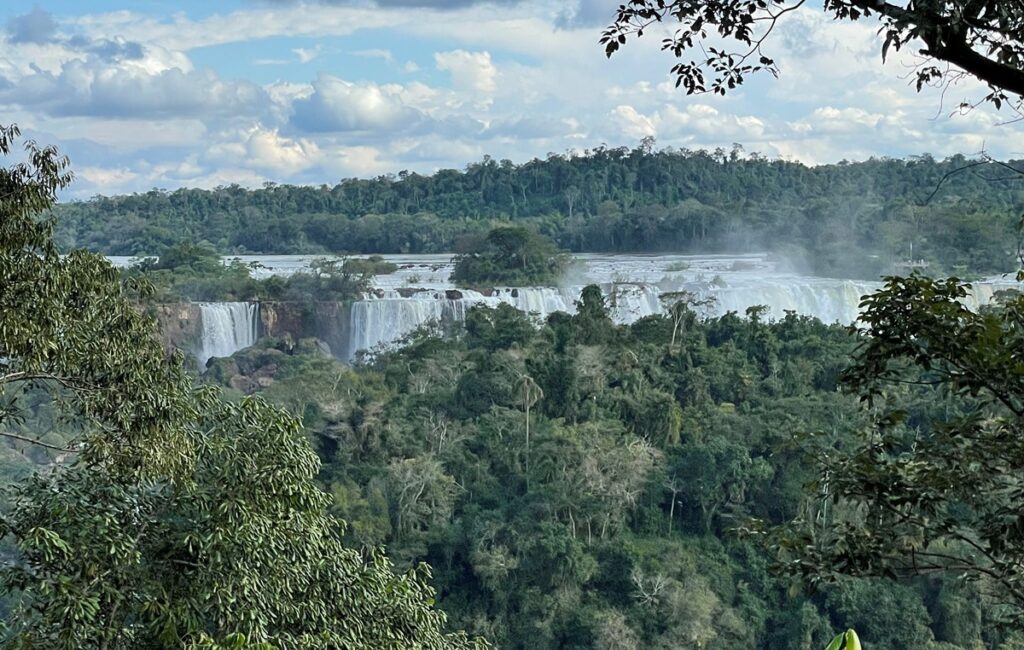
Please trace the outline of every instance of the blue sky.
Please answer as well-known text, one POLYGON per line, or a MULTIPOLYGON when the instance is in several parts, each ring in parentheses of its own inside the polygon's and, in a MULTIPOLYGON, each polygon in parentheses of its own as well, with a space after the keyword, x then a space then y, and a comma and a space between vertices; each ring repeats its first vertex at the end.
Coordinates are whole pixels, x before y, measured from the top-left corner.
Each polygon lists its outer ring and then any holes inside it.
POLYGON ((0 9, 0 101, 4 116, 40 141, 58 144, 72 159, 78 180, 71 195, 79 197, 185 186, 260 185, 266 181, 317 184, 408 170, 428 172, 444 167, 460 168, 486 154, 516 162, 600 146, 634 146, 643 136, 655 136, 659 147, 729 147, 739 142, 749 151, 815 164, 880 156, 972 154, 984 149, 1000 157, 1024 153, 1024 133, 1005 116, 984 108, 962 115, 955 109, 962 99, 978 97, 978 87, 968 84, 916 94, 908 77, 911 53, 881 61, 876 23, 838 24, 811 7, 789 16, 770 52, 783 68, 779 79, 757 78, 729 97, 687 96, 672 86, 669 58, 657 50, 663 34, 653 31, 608 61, 598 43, 601 29, 612 16, 619 0, 540 1, 536 0, 374 0, 315 2, 280 0, 164 1, 69 0, 32 2, 7 0, 0 9))

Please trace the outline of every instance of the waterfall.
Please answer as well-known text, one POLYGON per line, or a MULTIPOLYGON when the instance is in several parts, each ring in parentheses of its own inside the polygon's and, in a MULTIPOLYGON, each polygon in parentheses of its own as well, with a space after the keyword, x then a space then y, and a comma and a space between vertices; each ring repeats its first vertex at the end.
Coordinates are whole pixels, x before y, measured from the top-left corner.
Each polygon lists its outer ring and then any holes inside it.
POLYGON ((661 301, 661 291, 655 286, 643 284, 621 284, 601 285, 614 322, 622 324, 631 324, 644 317, 664 313, 664 308, 661 301))
MULTIPOLYGON (((432 322, 464 322, 467 311, 474 305, 485 305, 495 307, 505 302, 541 321, 556 312, 573 313, 583 287, 554 288, 549 287, 497 288, 488 294, 470 290, 420 290, 402 293, 394 289, 385 290, 354 303, 351 310, 348 348, 348 355, 351 359, 357 351, 387 348, 422 326, 432 322)), ((609 284, 602 285, 613 318, 616 322, 628 324, 648 315, 662 313, 657 287, 637 284, 609 284)))
POLYGON ((396 342, 430 321, 440 321, 444 314, 445 301, 432 292, 422 292, 408 298, 404 298, 393 291, 387 291, 382 298, 357 301, 353 304, 351 309, 348 351, 350 357, 359 351, 376 349, 381 346, 396 342))
POLYGON ((788 310, 799 314, 816 317, 824 323, 852 324, 858 317, 861 296, 871 293, 881 287, 879 283, 809 278, 788 278, 784 279, 766 278, 756 285, 741 285, 711 286, 698 293, 703 297, 713 298, 715 302, 709 310, 713 315, 722 315, 731 310, 742 316, 747 308, 754 305, 763 305, 768 307, 767 317, 776 320, 783 318, 788 310))
POLYGON ((201 369, 205 368, 207 361, 214 357, 227 357, 242 349, 253 345, 258 338, 259 304, 252 302, 220 302, 218 303, 199 303, 202 327, 201 342, 198 358, 201 369))
MULTIPOLYGON (((709 316, 719 316, 731 311, 743 315, 748 306, 761 305, 768 307, 767 318, 776 320, 784 318, 787 311, 814 317, 826 323, 852 324, 857 320, 862 296, 872 293, 881 287, 881 283, 848 280, 776 275, 772 276, 732 277, 728 279, 663 281, 656 284, 617 282, 600 284, 613 320, 620 324, 630 324, 646 316, 665 313, 660 295, 665 292, 687 290, 702 298, 714 298, 714 303, 706 310, 709 316)), ((350 358, 358 351, 390 347, 419 327, 432 322, 463 322, 469 308, 475 305, 496 306, 504 302, 543 321, 554 312, 573 313, 583 286, 565 288, 533 287, 495 289, 487 294, 469 290, 431 289, 401 291, 394 289, 383 290, 352 305, 347 353, 350 358)), ((976 283, 964 303, 973 310, 991 301, 996 290, 1020 287, 1015 282, 990 280, 976 283)))

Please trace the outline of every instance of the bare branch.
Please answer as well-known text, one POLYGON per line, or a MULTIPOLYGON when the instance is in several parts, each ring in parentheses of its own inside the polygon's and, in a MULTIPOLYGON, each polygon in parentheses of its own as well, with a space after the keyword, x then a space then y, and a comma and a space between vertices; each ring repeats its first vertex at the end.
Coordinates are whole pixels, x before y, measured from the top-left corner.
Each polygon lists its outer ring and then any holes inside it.
POLYGON ((71 453, 75 453, 80 450, 75 448, 63 447, 50 444, 37 439, 9 432, 0 431, 0 436, 10 439, 28 443, 45 448, 56 451, 71 453))

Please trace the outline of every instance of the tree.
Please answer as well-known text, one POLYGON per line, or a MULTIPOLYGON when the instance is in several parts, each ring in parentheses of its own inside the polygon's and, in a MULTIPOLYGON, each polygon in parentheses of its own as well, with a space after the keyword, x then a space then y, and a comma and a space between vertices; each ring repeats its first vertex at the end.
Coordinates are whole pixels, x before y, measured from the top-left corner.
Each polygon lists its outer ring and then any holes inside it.
MULTIPOLYGON (((984 99, 999 107, 1012 94, 1017 107, 1024 92, 1024 10, 1019 3, 996 0, 948 0, 941 2, 892 3, 885 0, 825 0, 822 7, 837 20, 852 21, 874 17, 879 18, 882 57, 905 46, 917 47, 922 59, 916 68, 917 90, 927 84, 947 85, 969 75, 987 84, 990 91, 984 99)), ((807 0, 631 0, 620 6, 613 23, 605 30, 601 40, 609 57, 617 51, 631 35, 641 36, 652 24, 675 20, 680 26, 672 37, 664 40, 661 48, 680 60, 671 68, 677 82, 690 94, 708 92, 723 94, 742 84, 749 74, 765 71, 777 76, 780 71, 768 52, 771 34, 785 16, 802 8, 807 0), (686 60, 694 52, 696 58, 686 60)))
POLYGON ((596 285, 588 285, 582 290, 580 298, 576 303, 576 313, 571 317, 575 330, 575 335, 578 342, 585 345, 597 345, 607 342, 614 334, 614 324, 610 317, 608 307, 600 287, 596 285))
POLYGON ((677 337, 693 324, 698 316, 698 310, 704 311, 713 306, 715 302, 715 297, 700 298, 691 291, 680 291, 661 293, 659 298, 668 311, 672 322, 672 332, 669 349, 675 350, 677 337))
POLYGON ((833 505, 815 521, 797 521, 772 536, 787 569, 815 584, 844 574, 906 577, 934 573, 952 573, 977 582, 1001 604, 996 608, 1006 620, 1024 620, 1024 525, 1020 508, 1024 485, 1024 365, 1020 359, 1024 343, 1024 296, 1015 296, 999 308, 974 314, 961 304, 971 286, 954 279, 938 280, 915 276, 889 279, 883 290, 866 298, 862 319, 865 337, 844 380, 872 408, 870 425, 852 450, 822 459, 821 497, 833 505), (922 392, 945 405, 939 417, 923 418, 908 411, 905 405, 908 391, 922 392))
POLYGON ((533 378, 527 374, 521 373, 517 382, 517 389, 521 397, 524 414, 525 442, 525 449, 524 453, 526 486, 529 490, 530 474, 530 410, 536 403, 544 398, 543 391, 533 378))
MULTIPOLYGON (((343 524, 326 513, 328 498, 314 483, 320 464, 294 418, 256 398, 226 404, 213 389, 194 389, 178 355, 168 356, 156 338, 153 322, 136 310, 131 300, 138 287, 122 286, 114 269, 102 258, 79 250, 62 257, 51 239, 52 222, 38 218, 70 180, 66 161, 52 147, 40 148, 29 141, 24 161, 0 170, 0 397, 0 435, 19 442, 39 442, 28 431, 43 393, 47 407, 60 411, 66 442, 62 445, 43 444, 62 455, 15 489, 0 518, 0 534, 16 550, 6 557, 0 589, 13 599, 13 611, 0 638, 3 648, 94 648, 432 648, 469 647, 479 642, 443 632, 445 616, 434 608, 425 566, 397 575, 381 552, 360 553, 342 545, 343 524)), ((18 135, 17 127, 0 128, 0 152, 10 156, 18 135)))
POLYGON ((557 248, 551 240, 524 227, 518 226, 501 226, 491 230, 481 242, 465 253, 456 257, 451 279, 461 286, 478 286, 486 283, 510 286, 527 286, 533 284, 549 284, 554 282, 569 261, 557 248))

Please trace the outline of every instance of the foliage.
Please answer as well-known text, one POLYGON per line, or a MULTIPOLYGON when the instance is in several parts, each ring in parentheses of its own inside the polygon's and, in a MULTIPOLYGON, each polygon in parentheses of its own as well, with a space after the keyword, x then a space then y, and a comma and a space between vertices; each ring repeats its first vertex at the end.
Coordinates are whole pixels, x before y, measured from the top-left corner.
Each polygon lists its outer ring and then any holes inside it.
POLYGON ((463 238, 477 239, 497 225, 525 226, 554 240, 559 247, 570 251, 776 252, 788 261, 822 275, 876 278, 910 256, 928 261, 935 272, 991 273, 1012 270, 1016 218, 1024 209, 1022 186, 995 162, 974 166, 968 173, 955 173, 974 162, 958 155, 939 162, 926 155, 906 160, 882 159, 813 167, 746 153, 737 145, 731 150, 656 150, 650 141, 633 148, 620 147, 556 154, 517 165, 488 158, 468 164, 464 170, 442 170, 428 177, 412 173, 368 179, 347 179, 332 187, 271 186, 251 191, 233 185, 212 190, 182 189, 67 203, 56 207, 57 241, 66 249, 78 247, 116 255, 160 255, 182 240, 207 243, 223 256, 248 252, 303 254, 441 253, 459 250, 463 238), (570 216, 565 193, 574 188, 579 191, 570 216))
POLYGON ((825 650, 861 650, 861 645, 858 637, 855 631, 851 629, 838 635, 832 640, 825 650))
POLYGON ((147 258, 121 272, 124 278, 153 286, 149 298, 157 302, 200 301, 332 301, 343 302, 357 299, 370 290, 374 275, 393 273, 398 267, 376 255, 365 258, 352 257, 340 259, 319 258, 312 261, 309 270, 283 277, 274 275, 261 279, 252 276, 255 264, 246 264, 237 258, 226 263, 212 248, 183 243, 169 248, 159 259, 147 258))
MULTIPOLYGON (((259 394, 300 416, 324 462, 320 477, 334 497, 333 510, 350 522, 345 539, 354 547, 384 543, 401 567, 426 561, 435 568, 440 605, 457 624, 509 648, 748 648, 814 650, 827 646, 837 628, 855 627, 869 649, 996 647, 1010 637, 993 629, 994 610, 986 597, 957 582, 844 581, 807 596, 792 593, 790 579, 771 574, 772 553, 729 532, 752 517, 777 525, 813 509, 820 501, 803 490, 817 473, 807 454, 853 447, 869 416, 850 395, 837 391, 839 374, 858 341, 844 329, 792 314, 777 322, 766 321, 758 310, 705 320, 682 295, 673 315, 649 317, 629 327, 613 325, 597 289, 586 291, 578 315, 555 314, 539 326, 509 307, 470 309, 462 335, 441 339, 425 334, 354 369, 314 352, 315 344, 295 345, 287 358, 267 357, 262 349, 245 350, 206 375, 210 382, 264 387, 259 394), (258 384, 238 380, 231 372, 272 379, 258 384), (795 438, 799 431, 825 431, 822 436, 795 438)), ((918 420, 940 407, 934 400, 907 399, 901 405, 918 420)))
MULTIPOLYGON (((1024 92, 1024 10, 1017 4, 997 0, 894 3, 872 0, 825 0, 822 8, 837 21, 853 21, 877 17, 881 24, 878 34, 885 37, 880 46, 883 60, 888 52, 909 45, 920 48, 915 74, 918 91, 927 84, 944 87, 970 75, 987 84, 991 92, 983 99, 998 107, 1012 94, 1017 107, 1024 92)), ((747 0, 713 0, 699 3, 686 0, 632 0, 620 6, 613 22, 600 39, 609 57, 620 49, 630 35, 642 36, 645 29, 667 20, 679 23, 674 35, 663 40, 661 48, 680 60, 672 67, 677 86, 682 85, 689 94, 711 91, 722 95, 742 84, 747 76, 764 70, 778 77, 779 68, 765 50, 779 21, 804 6, 807 0, 775 0, 755 2, 747 0), (696 59, 685 60, 699 51, 696 59)))
MULTIPOLYGON (((227 404, 210 388, 195 390, 178 356, 167 357, 151 322, 132 306, 137 287, 123 286, 115 269, 101 257, 78 250, 62 257, 51 240, 52 222, 37 219, 71 178, 56 151, 28 142, 24 160, 0 171, 0 436, 57 451, 54 461, 14 487, 0 516, 0 532, 6 544, 0 587, 11 607, 0 640, 5 648, 250 648, 466 648, 482 645, 463 636, 443 633, 445 616, 434 607, 428 572, 422 565, 397 575, 380 551, 360 552, 342 546, 343 524, 327 512, 328 496, 313 483, 320 463, 300 431, 298 421, 257 397, 227 404), (36 423, 40 406, 59 412, 61 445, 9 429, 36 423)), ((0 131, 0 152, 10 156, 19 132, 13 126, 0 131)), ((202 264, 202 256, 183 249, 180 264, 202 264)))
POLYGON ((1024 450, 1021 446, 1024 396, 1021 326, 1024 321, 1024 296, 1012 296, 1003 305, 974 314, 961 303, 971 286, 955 279, 939 280, 915 276, 889 279, 884 289, 864 299, 863 341, 844 380, 872 409, 872 419, 849 451, 823 459, 822 499, 831 506, 814 521, 798 521, 776 540, 790 561, 787 568, 819 582, 839 574, 905 576, 946 572, 977 581, 984 592, 994 594, 1000 615, 1019 622, 1024 616, 1024 572, 1024 534, 1019 523, 1024 450), (906 410, 908 400, 929 404, 924 414, 906 410))
POLYGON ((519 226, 503 226, 492 229, 483 239, 456 256, 451 280, 461 286, 524 286, 553 284, 567 265, 567 257, 561 254, 550 239, 519 226))

